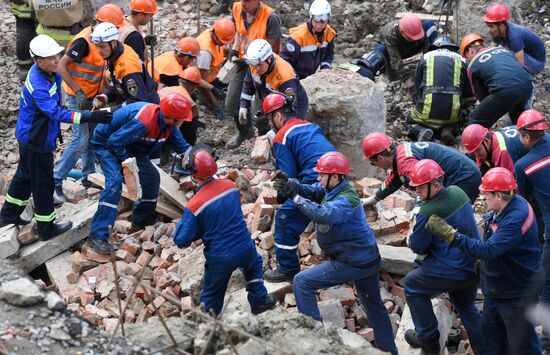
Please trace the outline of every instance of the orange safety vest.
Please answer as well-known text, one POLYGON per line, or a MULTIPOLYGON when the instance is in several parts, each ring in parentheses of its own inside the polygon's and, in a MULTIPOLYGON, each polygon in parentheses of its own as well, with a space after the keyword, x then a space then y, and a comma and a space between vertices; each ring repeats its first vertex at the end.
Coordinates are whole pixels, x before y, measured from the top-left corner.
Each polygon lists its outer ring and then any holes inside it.
MULTIPOLYGON (((279 91, 280 86, 284 83, 290 80, 294 79, 298 79, 293 67, 289 63, 279 56, 277 54, 273 53, 275 57, 275 65, 273 69, 265 78, 266 88, 273 91, 279 91)), ((253 66, 249 65, 250 70, 252 78, 256 86, 261 85, 261 79, 259 73, 255 70, 253 66)))
POLYGON ((160 75, 163 74, 169 76, 179 76, 181 79, 183 76, 183 68, 177 61, 174 54, 174 51, 168 51, 154 58, 155 70, 154 75, 151 70, 151 62, 147 63, 147 68, 154 81, 160 83, 160 75))
POLYGON ((216 77, 224 61, 224 47, 216 45, 212 39, 211 35, 213 28, 204 31, 196 38, 200 45, 201 51, 206 51, 210 53, 212 57, 212 60, 210 64, 210 68, 211 70, 208 76, 207 80, 210 84, 216 77))
MULTIPOLYGON (((119 41, 124 44, 126 40, 126 39, 131 33, 136 32, 141 33, 140 29, 125 18, 124 17, 123 24, 119 29, 119 41)), ((147 55, 146 48, 145 46, 143 59, 144 57, 147 61, 147 55)))
POLYGON ((111 75, 112 82, 115 87, 117 94, 125 92, 123 85, 123 79, 128 75, 136 73, 142 73, 144 69, 143 63, 133 48, 123 43, 124 50, 114 63, 114 71, 111 75))
MULTIPOLYGON (((82 38, 88 43, 88 54, 84 57, 80 63, 74 61, 67 65, 68 70, 78 87, 85 93, 88 98, 92 98, 97 95, 102 91, 102 85, 106 68, 106 61, 99 53, 95 45, 90 42, 89 37, 92 32, 91 26, 85 28, 73 38, 69 44, 69 49, 75 39, 82 38)), ((63 89, 70 95, 75 96, 74 90, 65 82, 63 82, 63 89)))
POLYGON ((242 18, 242 6, 241 2, 235 2, 233 5, 233 15, 238 37, 240 42, 239 55, 240 58, 244 58, 244 55, 250 43, 256 39, 266 39, 267 35, 267 21, 270 15, 274 10, 270 7, 260 2, 260 7, 254 20, 247 29, 242 18))
POLYGON ((322 42, 319 42, 317 35, 312 34, 307 25, 307 23, 304 23, 299 26, 289 29, 289 35, 302 47, 302 51, 310 52, 320 48, 326 47, 328 43, 332 42, 336 35, 335 30, 328 24, 323 33, 322 42))

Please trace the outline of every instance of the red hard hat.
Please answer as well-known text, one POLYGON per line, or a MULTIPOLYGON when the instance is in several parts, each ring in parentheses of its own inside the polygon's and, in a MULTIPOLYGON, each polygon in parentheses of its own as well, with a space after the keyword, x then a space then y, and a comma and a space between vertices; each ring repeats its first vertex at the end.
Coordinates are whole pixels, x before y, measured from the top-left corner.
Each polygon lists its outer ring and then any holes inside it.
POLYGON ((501 167, 496 167, 488 170, 482 179, 482 183, 479 188, 480 191, 494 192, 501 191, 512 191, 516 189, 517 185, 513 174, 508 169, 501 167))
POLYGON ((413 170, 411 174, 411 178, 409 184, 410 186, 414 187, 426 184, 434 180, 443 176, 444 172, 438 163, 430 159, 422 159, 415 164, 413 170))
POLYGON ((414 41, 419 40, 423 38, 425 33, 424 32, 421 19, 418 16, 411 13, 406 13, 399 21, 399 29, 408 37, 414 41))
POLYGON ((200 52, 200 45, 199 43, 195 38, 191 37, 185 37, 178 41, 178 42, 175 49, 178 53, 194 57, 198 56, 200 52))
POLYGON ((216 174, 218 167, 216 162, 211 153, 204 149, 198 149, 193 155, 193 168, 192 175, 204 180, 209 178, 216 174))
POLYGON ((334 151, 328 152, 322 155, 317 162, 316 167, 312 170, 318 173, 335 174, 349 174, 350 170, 348 161, 346 157, 341 153, 334 151))
POLYGON ((99 21, 104 22, 108 22, 113 24, 117 27, 122 27, 124 19, 124 14, 121 8, 116 5, 112 4, 103 5, 96 13, 95 18, 99 21))
POLYGON ((236 30, 235 26, 232 20, 227 18, 218 18, 214 23, 214 31, 219 40, 224 44, 228 44, 233 42, 236 30))
POLYGON ((280 93, 271 93, 265 97, 262 103, 262 110, 265 117, 270 113, 282 108, 288 106, 292 104, 291 100, 288 100, 286 96, 280 93))
POLYGON ((539 111, 532 109, 528 109, 522 113, 519 117, 516 125, 516 129, 535 130, 543 130, 548 129, 548 125, 543 116, 539 111))
POLYGON ((363 160, 366 160, 379 153, 387 149, 392 145, 392 141, 390 139, 386 134, 379 132, 375 132, 367 135, 364 139, 362 143, 363 156, 363 160))
POLYGON ((482 143, 486 136, 489 131, 487 128, 479 124, 471 124, 465 128, 462 134, 462 141, 467 153, 473 153, 482 143))
POLYGON ((496 3, 491 5, 490 5, 487 11, 485 16, 483 17, 483 21, 487 23, 495 23, 509 21, 511 17, 509 10, 504 4, 500 3, 496 3))
POLYGON ((196 84, 200 84, 202 78, 201 75, 200 71, 197 67, 191 66, 190 66, 184 70, 183 71, 182 75, 182 79, 189 81, 196 84))
POLYGON ((181 95, 177 93, 171 93, 162 99, 160 103, 160 109, 163 114, 168 118, 174 119, 178 121, 188 122, 192 120, 192 115, 189 114, 191 110, 192 105, 186 98, 181 95))

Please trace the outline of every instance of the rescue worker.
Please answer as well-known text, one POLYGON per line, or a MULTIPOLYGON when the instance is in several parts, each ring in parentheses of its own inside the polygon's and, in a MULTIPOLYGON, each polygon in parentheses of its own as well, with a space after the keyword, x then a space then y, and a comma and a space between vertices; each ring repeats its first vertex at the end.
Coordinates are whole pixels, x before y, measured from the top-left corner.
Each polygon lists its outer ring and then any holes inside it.
POLYGON ((380 132, 374 132, 365 137, 362 144, 363 156, 364 161, 368 159, 371 165, 386 170, 391 169, 382 187, 377 190, 375 194, 363 200, 363 205, 373 205, 395 192, 404 185, 408 188, 412 172, 417 161, 424 159, 431 159, 438 163, 445 172, 444 187, 455 185, 462 189, 473 203, 479 194, 478 187, 481 180, 481 174, 473 161, 456 150, 445 146, 430 142, 403 143, 395 146, 388 136, 380 132))
MULTIPOLYGON (((253 133, 248 124, 244 126, 239 123, 240 101, 245 75, 248 71, 248 66, 244 59, 246 51, 251 43, 257 39, 264 39, 268 41, 276 53, 278 53, 282 36, 281 27, 281 20, 275 11, 270 7, 258 0, 244 0, 233 3, 232 12, 233 18, 236 28, 236 34, 232 49, 228 59, 238 67, 228 85, 225 106, 227 114, 235 120, 239 133, 228 144, 228 148, 232 149, 237 147, 246 139, 253 138, 253 133)), ((261 101, 259 97, 254 106, 261 106, 261 101)))
MULTIPOLYGON (((542 260, 544 268, 545 278, 544 286, 541 297, 541 301, 545 306, 550 306, 550 190, 549 182, 550 170, 550 141, 546 132, 548 125, 540 112, 532 109, 524 112, 520 115, 516 127, 519 132, 519 138, 528 152, 515 163, 515 173, 519 193, 527 199, 533 207, 538 222, 539 234, 544 242, 542 254, 542 260)), ((545 350, 550 350, 550 332, 547 328, 543 330, 542 345, 545 350)))
POLYGON ((522 64, 529 73, 533 75, 540 73, 544 69, 546 62, 546 51, 544 43, 533 31, 523 26, 510 22, 511 19, 509 9, 501 2, 490 5, 483 19, 492 38, 492 45, 496 46, 500 45, 508 49, 513 52, 518 62, 522 64))
POLYGON ((197 66, 201 72, 202 79, 213 85, 211 89, 203 88, 199 88, 201 93, 200 97, 213 112, 217 120, 221 121, 226 118, 226 114, 225 105, 219 103, 216 94, 220 96, 220 92, 217 88, 225 85, 217 80, 217 76, 226 59, 225 46, 234 42, 235 34, 236 30, 233 21, 227 18, 218 18, 214 23, 213 27, 202 32, 197 38, 200 45, 200 55, 197 61, 197 66))
POLYGON ((533 88, 531 76, 515 58, 512 52, 501 47, 488 48, 484 46, 484 40, 479 35, 471 33, 463 37, 461 43, 461 55, 470 61, 467 72, 473 93, 480 102, 470 114, 469 119, 469 124, 477 123, 489 129, 499 118, 508 113, 512 122, 516 123, 519 116, 524 110, 532 94, 533 88))
POLYGON ((12 0, 12 12, 15 17, 16 39, 16 63, 18 67, 20 81, 24 81, 30 68, 33 64, 33 60, 29 52, 29 42, 36 36, 35 23, 33 17, 33 11, 31 5, 27 0, 12 0))
MULTIPOLYGON (((286 96, 293 97, 293 106, 295 118, 304 119, 306 115, 308 107, 308 99, 307 94, 301 84, 299 79, 291 65, 272 51, 270 44, 266 40, 258 39, 251 43, 246 52, 245 59, 249 65, 249 69, 246 74, 242 89, 241 100, 237 126, 239 133, 234 139, 227 144, 229 148, 238 147, 244 140, 254 136, 254 132, 252 124, 251 101, 254 95, 259 99, 263 99, 270 93, 276 91, 284 93, 286 96)), ((263 121, 257 121, 258 135, 264 135, 269 129, 268 125, 263 121)))
POLYGON ((91 112, 86 110, 81 112, 65 110, 62 106, 61 77, 57 72, 61 52, 65 49, 60 46, 51 38, 45 35, 39 35, 32 40, 29 45, 31 55, 36 63, 30 69, 21 94, 20 106, 15 132, 19 145, 19 163, 6 195, 6 200, 0 213, 0 227, 10 224, 25 225, 31 222, 23 220, 20 216, 28 204, 31 193, 33 194, 35 218, 37 222, 37 234, 41 240, 48 240, 69 230, 72 226, 72 222, 55 223, 56 215, 53 202, 54 183, 53 172, 54 151, 56 147, 56 140, 60 134, 60 122, 76 124, 92 122, 99 123, 109 123, 112 116, 110 112, 102 111, 91 112))
POLYGON ((245 221, 240 205, 240 193, 234 182, 228 179, 218 179, 214 176, 217 171, 217 164, 208 149, 200 148, 191 150, 188 160, 185 164, 185 169, 191 173, 191 179, 197 187, 195 195, 189 200, 181 218, 177 225, 173 235, 175 244, 181 248, 186 248, 200 240, 204 243, 205 269, 204 280, 200 296, 200 303, 204 305, 207 312, 211 310, 217 315, 221 314, 228 282, 233 272, 239 268, 244 275, 247 284, 248 300, 253 314, 258 314, 274 307, 276 303, 276 298, 267 292, 262 279, 262 258, 258 253, 245 221))
POLYGON ((526 318, 526 308, 534 303, 539 294, 532 287, 532 281, 540 276, 540 260, 541 254, 535 217, 532 208, 524 198, 513 193, 517 186, 512 173, 505 168, 497 167, 489 170, 483 178, 480 189, 485 195, 488 207, 491 211, 485 218, 484 236, 480 241, 471 234, 465 234, 458 231, 436 213, 431 215, 426 225, 427 230, 441 238, 447 243, 460 249, 467 255, 481 260, 481 287, 484 297, 482 320, 482 328, 488 354, 542 354, 539 340, 534 327, 526 318))
POLYGON ((310 20, 297 27, 292 28, 288 31, 290 36, 286 44, 282 49, 280 55, 286 61, 291 64, 300 78, 303 79, 310 75, 314 74, 318 69, 331 69, 334 56, 334 40, 336 36, 336 31, 329 24, 331 12, 331 7, 327 0, 316 0, 312 2, 309 10, 310 20))
POLYGON ((448 245, 439 238, 433 236, 426 228, 426 224, 431 215, 435 213, 462 233, 470 236, 476 240, 480 239, 472 207, 468 197, 463 190, 455 186, 444 187, 443 183, 445 172, 436 162, 430 159, 422 159, 415 164, 411 172, 410 186, 415 188, 418 196, 422 203, 412 231, 406 242, 413 252, 425 256, 421 265, 407 274, 405 278, 405 293, 415 329, 406 330, 404 338, 412 346, 421 348, 428 353, 440 353, 440 334, 438 330, 438 322, 433 311, 430 299, 435 295, 442 293, 448 293, 452 302, 460 317, 468 334, 469 339, 476 354, 482 354, 486 352, 481 326, 481 316, 475 305, 478 281, 475 271, 475 258, 463 253, 458 247, 448 245))
POLYGON ((455 134, 456 126, 461 114, 462 100, 463 96, 472 96, 466 73, 467 63, 458 53, 459 47, 452 42, 448 36, 439 36, 429 48, 428 52, 423 55, 417 65, 415 76, 415 85, 418 98, 408 120, 410 138, 417 141, 430 141, 437 136, 446 145, 451 146, 455 144, 455 134))
MULTIPOLYGON (((292 99, 280 93, 274 93, 267 96, 263 101, 262 107, 263 113, 262 119, 267 119, 272 130, 276 133, 273 139, 273 152, 275 159, 275 166, 290 178, 295 178, 302 184, 314 184, 318 176, 314 169, 318 160, 324 153, 336 150, 333 146, 325 137, 322 130, 318 125, 307 122, 293 116, 292 99)), ((275 216, 275 227, 274 231, 275 247, 275 253, 278 263, 277 269, 265 271, 264 278, 270 282, 277 282, 292 281, 294 276, 300 271, 300 264, 297 252, 300 236, 310 222, 309 218, 301 212, 293 201, 283 194, 278 194, 278 199, 282 204, 275 216)))
MULTIPOLYGON (((351 71, 356 72, 362 76, 368 78, 373 81, 375 81, 375 78, 385 73, 386 69, 387 62, 385 57, 383 53, 377 50, 373 50, 365 54, 359 58, 352 59, 348 62, 342 63, 338 65, 338 68, 351 71)), ((381 49, 385 48, 382 45, 381 49)))
POLYGON ((149 159, 148 155, 158 146, 162 145, 165 141, 169 142, 178 154, 184 154, 190 147, 177 128, 180 122, 188 119, 192 104, 181 95, 174 93, 166 96, 159 105, 145 102, 138 102, 127 105, 115 111, 112 123, 108 125, 99 125, 94 132, 92 140, 92 145, 95 155, 99 162, 105 178, 105 189, 100 193, 98 209, 93 218, 89 237, 87 243, 92 249, 101 254, 110 254, 108 227, 114 225, 117 213, 117 206, 121 195, 123 178, 121 164, 126 158, 135 157, 139 171, 140 184, 146 188, 142 188, 142 196, 135 202, 132 215, 132 229, 138 230, 155 223, 155 212, 160 184, 159 173, 149 159))
POLYGON ((413 88, 414 84, 413 80, 407 76, 403 64, 403 60, 421 52, 425 52, 438 35, 436 26, 434 20, 422 20, 416 15, 411 13, 407 13, 398 21, 392 21, 382 27, 379 31, 377 39, 378 44, 375 48, 376 51, 383 53, 388 63, 386 70, 390 81, 401 80, 405 83, 405 88, 409 89, 413 88))
POLYGON ((313 171, 319 174, 317 183, 310 185, 301 183, 296 179, 290 178, 280 170, 275 173, 272 179, 274 188, 289 197, 300 211, 315 223, 318 243, 330 260, 300 272, 294 278, 293 287, 298 311, 318 321, 323 321, 317 304, 316 290, 331 287, 349 282, 353 282, 362 305, 366 312, 370 325, 374 330, 375 344, 380 350, 398 354, 389 317, 380 295, 379 282, 379 274, 381 259, 374 234, 369 226, 359 197, 354 187, 349 183, 348 176, 350 171, 348 162, 345 156, 338 152, 332 151, 324 154, 320 157, 313 171))
MULTIPOLYGON (((63 89, 65 93, 65 101, 69 110, 88 110, 92 108, 93 98, 103 91, 106 78, 106 62, 97 49, 89 40, 94 26, 88 26, 73 38, 66 52, 60 60, 58 71, 63 79, 63 89)), ((81 182, 84 187, 90 187, 91 183, 87 180, 87 176, 95 171, 95 159, 89 142, 95 126, 88 124, 72 125, 73 137, 65 149, 54 171, 55 188, 54 199, 55 203, 63 203, 67 201, 62 188, 63 181, 80 158, 82 159, 82 176, 81 182)), ((96 23, 110 22, 118 26, 122 25, 124 15, 121 9, 113 4, 106 4, 99 9, 95 15, 96 23)))
POLYGON ((124 23, 120 29, 119 38, 118 38, 120 42, 129 46, 137 53, 142 62, 147 63, 147 50, 146 45, 156 46, 156 38, 153 34, 149 34, 144 37, 140 28, 140 26, 144 26, 150 23, 155 15, 158 11, 158 7, 155 0, 131 0, 129 6, 131 13, 124 21, 124 23))
POLYGON ((154 58, 154 65, 155 73, 151 73, 151 62, 148 63, 148 70, 151 75, 158 84, 160 89, 164 86, 178 86, 183 76, 183 70, 193 65, 200 52, 200 46, 197 40, 192 37, 185 37, 180 39, 173 51, 168 51, 154 58))
POLYGON ((118 30, 112 23, 104 22, 97 25, 90 36, 90 40, 95 46, 101 57, 107 60, 107 67, 110 73, 110 78, 112 85, 101 94, 94 97, 94 107, 101 108, 110 103, 115 105, 128 104, 136 102, 144 102, 159 103, 159 98, 154 86, 153 82, 143 63, 133 49, 127 45, 121 43, 118 39, 118 30))
MULTIPOLYGON (((193 96, 196 90, 200 85, 202 81, 200 70, 194 66, 187 67, 182 73, 181 85, 188 92, 189 96, 193 96)), ((194 145, 197 139, 197 132, 198 128, 205 126, 199 120, 198 106, 192 102, 193 106, 194 104, 193 118, 191 122, 183 122, 180 129, 185 139, 189 144, 194 145)))

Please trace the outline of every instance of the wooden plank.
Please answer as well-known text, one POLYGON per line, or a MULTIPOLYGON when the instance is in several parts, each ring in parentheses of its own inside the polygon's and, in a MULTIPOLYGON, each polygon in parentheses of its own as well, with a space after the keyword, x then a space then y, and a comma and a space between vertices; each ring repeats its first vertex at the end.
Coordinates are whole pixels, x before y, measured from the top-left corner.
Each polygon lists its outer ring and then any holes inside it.
MULTIPOLYGON (((417 13, 412 13, 418 16, 421 20, 432 20, 436 21, 440 20, 444 24, 447 17, 444 15, 435 14, 435 15, 431 14, 417 13)), ((409 12, 400 12, 396 13, 395 18, 399 19, 409 12)), ((454 20, 453 16, 448 16, 448 20, 449 22, 453 22, 454 20)))
POLYGON ((180 190, 179 183, 175 180, 168 174, 156 165, 155 166, 160 175, 160 193, 177 206, 183 209, 186 207, 187 201, 184 192, 180 190))
MULTIPOLYGON (((173 207, 163 201, 157 200, 156 212, 165 215, 170 218, 175 219, 180 218, 183 212, 177 208, 173 207)), ((97 185, 103 187, 105 186, 105 178, 103 174, 97 173, 88 175, 88 180, 97 185)), ((124 183, 122 189, 122 196, 130 200, 135 201, 135 197, 130 196, 124 183)))

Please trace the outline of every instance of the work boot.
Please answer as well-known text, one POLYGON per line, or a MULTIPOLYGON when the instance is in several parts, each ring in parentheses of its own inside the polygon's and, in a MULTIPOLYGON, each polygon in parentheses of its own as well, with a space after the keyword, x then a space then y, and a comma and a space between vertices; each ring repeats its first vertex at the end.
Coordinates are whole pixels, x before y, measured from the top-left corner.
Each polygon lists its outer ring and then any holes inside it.
POLYGON ((404 338, 408 344, 415 348, 421 348, 428 354, 439 354, 440 350, 439 338, 440 336, 439 332, 438 332, 427 340, 421 340, 414 329, 408 329, 405 333, 404 338))
POLYGON ((27 225, 31 222, 26 220, 21 219, 21 217, 18 217, 14 220, 10 221, 6 220, 0 216, 0 228, 12 224, 20 226, 27 225))
POLYGON ((293 282, 293 279, 295 274, 286 274, 279 271, 279 269, 275 269, 273 270, 267 270, 264 274, 264 279, 269 282, 275 283, 286 282, 293 282))
POLYGON ((250 139, 254 137, 254 131, 252 130, 245 130, 247 131, 242 130, 244 131, 239 131, 238 135, 234 136, 231 140, 227 142, 226 147, 228 149, 233 149, 237 148, 246 140, 250 139))
POLYGON ((456 140, 453 134, 453 129, 450 127, 443 127, 441 131, 441 141, 447 146, 453 146, 456 144, 456 140))
POLYGON ((54 192, 54 205, 60 205, 68 201, 67 200, 67 199, 63 192, 62 185, 58 185, 60 186, 56 186, 54 192))
POLYGON ((93 186, 92 182, 91 182, 85 177, 80 180, 82 186, 87 189, 88 188, 92 187, 93 186))
POLYGON ((42 241, 46 241, 51 239, 66 232, 67 231, 72 228, 73 224, 70 220, 65 222, 59 223, 54 223, 52 228, 48 233, 42 234, 39 233, 39 239, 42 241))
POLYGON ((275 296, 271 294, 267 294, 262 305, 252 309, 252 313, 255 315, 262 313, 273 308, 276 304, 277 300, 275 296))
POLYGON ((106 241, 90 237, 88 237, 87 244, 88 248, 89 247, 96 252, 100 254, 110 255, 111 253, 111 247, 108 241, 106 241))
POLYGON ((417 139, 418 142, 429 141, 431 141, 433 137, 434 133, 432 129, 424 127, 418 127, 419 131, 417 139))

